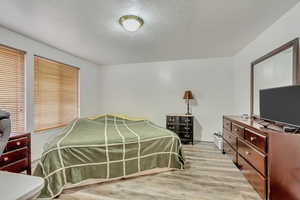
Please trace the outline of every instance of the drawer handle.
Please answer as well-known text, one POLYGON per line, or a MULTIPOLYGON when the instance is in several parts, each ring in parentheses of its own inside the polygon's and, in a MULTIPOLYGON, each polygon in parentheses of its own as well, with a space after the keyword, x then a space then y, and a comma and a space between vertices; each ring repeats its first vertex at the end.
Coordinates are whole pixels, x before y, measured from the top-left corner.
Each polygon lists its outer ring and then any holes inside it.
POLYGON ((17 142, 16 145, 19 146, 21 145, 21 142, 17 142))
POLYGON ((189 128, 188 127, 184 127, 185 130, 189 130, 189 128))
POLYGON ((251 153, 247 151, 244 153, 248 156, 249 155, 251 155, 251 153))
POLYGON ((252 142, 256 140, 256 137, 250 137, 250 141, 252 142))
POLYGON ((5 162, 9 160, 9 158, 8 157, 4 157, 4 159, 3 159, 5 162))

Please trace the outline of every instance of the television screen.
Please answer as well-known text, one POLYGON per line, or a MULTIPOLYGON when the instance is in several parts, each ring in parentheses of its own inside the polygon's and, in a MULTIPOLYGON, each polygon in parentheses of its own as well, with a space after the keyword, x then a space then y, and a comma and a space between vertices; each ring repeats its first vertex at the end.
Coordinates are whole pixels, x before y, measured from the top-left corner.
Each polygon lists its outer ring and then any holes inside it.
POLYGON ((262 119, 279 122, 290 125, 300 127, 300 85, 296 85, 294 86, 275 88, 260 90, 260 116, 262 119))

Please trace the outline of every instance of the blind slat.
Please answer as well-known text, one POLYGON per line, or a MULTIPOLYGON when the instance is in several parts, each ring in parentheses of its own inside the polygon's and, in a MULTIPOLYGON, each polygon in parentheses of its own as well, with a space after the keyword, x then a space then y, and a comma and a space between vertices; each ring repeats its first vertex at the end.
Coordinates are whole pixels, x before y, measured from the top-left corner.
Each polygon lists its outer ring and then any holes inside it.
POLYGON ((35 106, 34 111, 34 127, 35 131, 46 130, 52 128, 59 127, 68 123, 73 119, 78 117, 78 88, 79 68, 74 67, 36 56, 35 57, 35 95, 34 102, 35 106))
POLYGON ((0 45, 0 109, 4 110, 10 113, 11 115, 12 128, 12 132, 24 132, 25 127, 24 118, 24 55, 25 53, 21 51, 3 46, 0 45))

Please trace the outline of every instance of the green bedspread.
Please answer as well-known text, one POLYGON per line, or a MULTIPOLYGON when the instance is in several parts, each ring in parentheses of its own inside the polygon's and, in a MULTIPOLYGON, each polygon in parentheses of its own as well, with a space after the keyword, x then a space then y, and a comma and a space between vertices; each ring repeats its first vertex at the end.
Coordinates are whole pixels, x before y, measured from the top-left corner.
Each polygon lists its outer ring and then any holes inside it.
POLYGON ((106 115, 93 119, 84 118, 75 120, 65 128, 63 133, 52 141, 43 154, 39 163, 33 175, 45 178, 45 186, 39 198, 43 198, 50 199, 60 194, 67 183, 76 184, 88 179, 109 179, 131 175, 139 172, 156 168, 172 168, 183 169, 184 161, 180 140, 176 134, 164 128, 158 126, 147 120, 132 120, 112 115, 106 115))

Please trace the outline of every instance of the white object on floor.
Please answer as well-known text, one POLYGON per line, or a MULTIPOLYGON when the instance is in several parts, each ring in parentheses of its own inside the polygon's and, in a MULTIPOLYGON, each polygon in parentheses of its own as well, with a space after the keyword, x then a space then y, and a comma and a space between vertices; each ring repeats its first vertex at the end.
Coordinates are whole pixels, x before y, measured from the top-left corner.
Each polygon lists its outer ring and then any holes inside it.
POLYGON ((223 140, 221 136, 219 135, 214 135, 214 142, 218 149, 221 150, 223 149, 223 140))
POLYGON ((42 178, 38 177, 30 176, 22 174, 18 174, 1 171, 0 172, 0 198, 4 200, 30 200, 38 195, 44 186, 44 181, 42 178))

